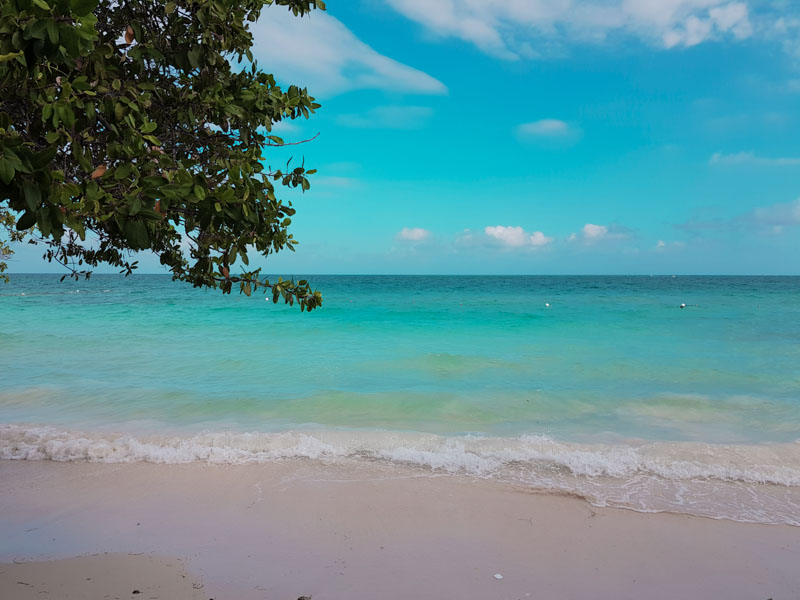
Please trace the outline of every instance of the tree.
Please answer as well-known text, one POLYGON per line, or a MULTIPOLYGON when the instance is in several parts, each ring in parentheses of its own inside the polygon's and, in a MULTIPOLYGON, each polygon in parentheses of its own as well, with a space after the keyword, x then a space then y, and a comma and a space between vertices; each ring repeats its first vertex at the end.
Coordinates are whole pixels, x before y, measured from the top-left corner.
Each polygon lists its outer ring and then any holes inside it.
MULTIPOLYGON (((285 170, 265 168, 264 148, 287 145, 271 132, 274 124, 286 119, 307 118, 320 106, 308 92, 293 85, 283 90, 271 75, 260 71, 251 51, 252 36, 247 27, 270 5, 279 5, 301 17, 325 5, 317 0, 0 0, 0 221, 15 242, 23 235, 46 245, 46 258, 64 265, 72 276, 89 276, 92 268, 106 262, 129 275, 138 264, 130 261, 132 251, 152 250, 176 279, 230 293, 235 285, 248 296, 259 287, 306 311, 319 307, 323 298, 304 281, 266 281, 257 269, 249 271, 248 248, 265 256, 284 249, 294 250, 296 242, 287 229, 296 210, 276 197, 276 185, 309 190, 308 176, 316 171, 287 163, 285 170)), ((0 242, 0 262, 10 253, 9 246, 0 242)))

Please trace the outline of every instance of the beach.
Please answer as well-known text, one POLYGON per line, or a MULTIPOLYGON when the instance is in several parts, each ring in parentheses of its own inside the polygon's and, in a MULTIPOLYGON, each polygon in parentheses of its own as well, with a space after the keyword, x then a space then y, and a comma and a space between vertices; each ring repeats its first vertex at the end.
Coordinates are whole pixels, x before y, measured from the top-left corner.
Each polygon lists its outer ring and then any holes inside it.
POLYGON ((198 1, 16 0, 0 10, 0 453, 0 600, 800 600, 800 112, 800 0, 328 0, 198 1))
POLYGON ((198 586, 172 592, 150 588, 149 595, 110 596, 128 598, 294 599, 306 595, 315 599, 376 598, 520 598, 669 599, 673 598, 788 599, 800 596, 800 527, 738 523, 669 513, 652 514, 593 506, 577 497, 542 493, 489 480, 452 476, 363 462, 333 465, 305 459, 239 466, 59 463, 47 461, 0 461, 0 562, 0 591, 3 598, 26 598, 20 567, 25 567, 26 584, 44 580, 58 563, 42 562, 38 569, 31 561, 100 554, 71 564, 69 573, 90 572, 92 563, 109 559, 103 553, 114 553, 114 560, 129 561, 133 574, 142 555, 185 568, 188 579, 198 586))

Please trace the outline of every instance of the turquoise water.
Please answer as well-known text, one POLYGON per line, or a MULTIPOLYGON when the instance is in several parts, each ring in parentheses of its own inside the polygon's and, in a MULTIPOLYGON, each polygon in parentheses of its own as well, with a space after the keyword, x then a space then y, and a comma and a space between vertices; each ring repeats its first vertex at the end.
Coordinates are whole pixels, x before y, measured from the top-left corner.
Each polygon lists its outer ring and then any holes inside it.
POLYGON ((504 478, 519 483, 577 491, 595 500, 645 509, 681 509, 688 489, 699 496, 722 486, 737 498, 730 509, 692 507, 689 512, 768 522, 795 522, 800 468, 800 277, 307 277, 324 293, 325 307, 308 315, 263 299, 195 290, 163 276, 95 276, 89 281, 59 283, 57 275, 17 275, 0 292, 0 456, 7 458, 241 462, 291 458, 400 461, 424 468, 504 478), (754 489, 761 495, 758 506, 746 505, 754 489), (613 496, 625 484, 625 499, 613 496))

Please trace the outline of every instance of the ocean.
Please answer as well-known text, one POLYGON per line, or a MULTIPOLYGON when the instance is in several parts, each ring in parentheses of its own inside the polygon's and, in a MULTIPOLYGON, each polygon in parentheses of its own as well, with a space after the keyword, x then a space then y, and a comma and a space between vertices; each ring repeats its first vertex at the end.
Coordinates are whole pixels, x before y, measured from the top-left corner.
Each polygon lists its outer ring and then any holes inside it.
POLYGON ((670 511, 751 522, 800 524, 800 277, 593 276, 304 276, 324 294, 324 306, 310 314, 265 299, 197 290, 160 275, 95 275, 89 280, 59 282, 60 275, 13 275, 11 283, 0 286, 0 458, 12 460, 241 464, 279 460, 370 461, 387 467, 400 463, 433 474, 497 479, 510 485, 582 495, 594 504, 646 511, 670 511))

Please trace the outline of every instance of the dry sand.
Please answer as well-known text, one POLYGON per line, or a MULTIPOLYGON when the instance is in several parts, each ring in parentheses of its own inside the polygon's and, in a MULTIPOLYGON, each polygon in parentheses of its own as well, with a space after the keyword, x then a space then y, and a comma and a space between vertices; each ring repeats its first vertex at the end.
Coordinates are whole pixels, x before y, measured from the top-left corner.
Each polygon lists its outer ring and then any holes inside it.
POLYGON ((0 564, 0 599, 19 600, 91 600, 95 599, 170 600, 205 600, 201 583, 195 582, 187 574, 180 561, 141 555, 117 554, 102 554, 61 560, 0 564))
MULTIPOLYGON (((0 562, 47 559, 111 551, 117 555, 80 558, 74 563, 23 564, 26 584, 59 586, 69 578, 85 591, 84 599, 130 596, 94 596, 80 575, 90 568, 109 572, 109 584, 147 586, 148 592, 130 598, 190 598, 202 583, 201 598, 294 600, 303 595, 324 599, 612 599, 795 600, 800 597, 800 528, 735 523, 673 514, 643 514, 623 510, 594 508, 579 498, 538 494, 496 483, 363 463, 334 466, 305 461, 239 466, 56 463, 0 461, 0 562), (179 557, 191 574, 177 583, 193 583, 192 589, 165 588, 180 572, 179 557), (121 567, 115 571, 98 565, 110 559, 121 567), (138 553, 177 558, 155 560, 138 553), (140 581, 152 566, 150 582, 140 581)), ((0 599, 29 598, 27 586, 9 582, 20 577, 17 565, 0 565, 0 599)))

